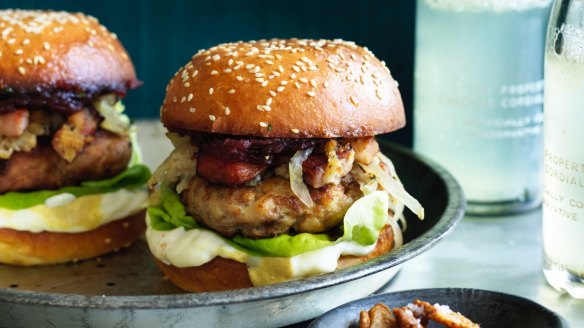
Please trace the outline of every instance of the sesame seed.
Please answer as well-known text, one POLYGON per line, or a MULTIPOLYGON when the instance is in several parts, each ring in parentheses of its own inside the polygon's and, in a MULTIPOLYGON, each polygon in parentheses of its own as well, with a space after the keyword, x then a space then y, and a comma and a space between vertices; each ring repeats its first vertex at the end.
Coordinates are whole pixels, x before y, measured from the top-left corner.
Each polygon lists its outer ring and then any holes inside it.
POLYGON ((280 65, 279 64, 279 68, 278 68, 281 73, 285 72, 284 71, 284 68, 280 65))
POLYGON ((309 91, 308 90, 307 95, 311 97, 315 97, 316 93, 313 91, 309 91))
POLYGON ((256 80, 256 81, 261 83, 265 81, 264 78, 259 77, 259 78, 254 79, 256 80))
POLYGON ((276 71, 274 71, 273 74, 274 76, 278 76, 279 78, 280 74, 280 73, 276 71))
POLYGON ((344 72, 344 69, 343 69, 339 67, 338 67, 334 69, 336 70, 334 71, 341 73, 339 72, 344 72))
POLYGON ((230 58, 228 61, 228 65, 231 66, 233 63, 234 62, 233 59, 230 58))
POLYGON ((253 64, 248 64, 244 67, 247 69, 251 69, 255 67, 255 65, 253 64))
POLYGON ((306 78, 299 78, 299 81, 303 83, 308 83, 308 79, 306 78))
POLYGON ((259 66, 256 66, 254 69, 254 73, 257 73, 261 70, 259 66))
POLYGON ((315 71, 319 68, 316 66, 311 66, 307 69, 310 71, 315 71))
POLYGON ((377 88, 375 93, 377 98, 381 100, 382 100, 382 97, 380 93, 379 88, 378 90, 377 88))
POLYGON ((217 75, 218 73, 218 71, 217 70, 213 70, 209 73, 212 75, 217 75))
POLYGON ((191 93, 189 93, 187 100, 190 101, 193 99, 193 94, 191 93))
POLYGON ((266 60, 266 63, 270 65, 274 64, 274 62, 270 60, 266 60))
POLYGON ((268 124, 265 122, 259 122, 259 125, 262 127, 268 127, 268 124))
POLYGON ((291 131, 292 133, 297 134, 300 132, 299 129, 295 128, 292 128, 291 131))
POLYGON ((268 105, 264 105, 262 106, 264 110, 268 112, 271 111, 271 107, 268 105))
POLYGON ((14 53, 17 55, 21 55, 23 52, 23 50, 21 49, 17 49, 14 53))
POLYGON ((258 77, 262 77, 265 75, 262 73, 256 73, 255 76, 258 77))
POLYGON ((287 85, 288 83, 288 81, 284 80, 279 83, 282 85, 287 85))
POLYGON ((286 88, 284 86, 279 86, 276 90, 278 91, 276 92, 281 92, 286 88))
POLYGON ((230 115, 230 111, 231 112, 229 107, 225 107, 225 111, 224 109, 225 115, 229 116, 227 115, 230 115))
POLYGON ((213 61, 216 61, 220 59, 220 55, 216 54, 212 57, 213 61))
POLYGON ((209 115, 208 118, 209 116, 210 121, 214 122, 216 119, 217 118, 213 115, 209 115))
POLYGON ((50 50, 50 46, 48 42, 44 42, 43 45, 44 49, 46 50, 50 50))
POLYGON ((302 59, 301 60, 306 63, 310 63, 311 61, 311 60, 304 56, 300 58, 302 59))
POLYGON ((395 82, 396 87, 399 87, 399 84, 397 80, 395 82))
POLYGON ((209 95, 212 95, 214 91, 213 87, 212 89, 211 87, 209 90, 209 95))
POLYGON ((328 88, 329 84, 328 81, 325 81, 324 83, 324 87, 327 88, 328 88))
POLYGON ((24 39, 22 43, 24 45, 28 45, 30 42, 30 40, 28 39, 24 39))
POLYGON ((312 80, 311 78, 310 83, 313 87, 316 87, 316 81, 313 79, 312 80))
POLYGON ((177 101, 177 97, 175 97, 177 96, 173 97, 173 102, 176 103, 177 101))
POLYGON ((295 84, 296 88, 300 89, 300 84, 297 82, 293 83, 295 84))
POLYGON ((184 103, 186 101, 186 97, 184 96, 183 96, 180 101, 182 103, 184 103))
POLYGON ((26 73, 26 71, 24 67, 20 66, 18 67, 18 71, 21 75, 25 75, 26 73))
POLYGON ((266 81, 262 82, 261 85, 263 87, 265 87, 268 83, 267 79, 266 81))
POLYGON ((300 68, 298 66, 294 65, 292 67, 295 72, 300 72, 300 68))
POLYGON ((272 103, 273 99, 272 98, 268 98, 266 101, 266 105, 270 106, 272 103))
POLYGON ((190 88, 190 83, 189 82, 185 82, 184 85, 184 87, 188 88, 189 86, 190 88))
POLYGON ((273 97, 277 96, 277 93, 271 90, 269 91, 270 95, 272 95, 273 97))
POLYGON ((256 108, 257 109, 260 111, 264 111, 264 109, 262 105, 257 105, 256 108))
POLYGON ((296 74, 294 73, 293 72, 290 76, 291 79, 295 79, 296 78, 296 74))
POLYGON ((198 70, 196 70, 192 73, 191 77, 195 77, 198 73, 198 70))
POLYGON ((225 73, 231 73, 232 71, 232 69, 228 68, 222 71, 225 73))
POLYGON ((14 44, 16 41, 16 39, 11 39, 6 42, 9 44, 14 44))
POLYGON ((238 81, 242 81, 243 79, 243 77, 241 76, 236 76, 236 78, 238 81))
POLYGON ((350 98, 351 103, 353 103, 353 105, 358 106, 359 104, 357 100, 351 95, 350 98))

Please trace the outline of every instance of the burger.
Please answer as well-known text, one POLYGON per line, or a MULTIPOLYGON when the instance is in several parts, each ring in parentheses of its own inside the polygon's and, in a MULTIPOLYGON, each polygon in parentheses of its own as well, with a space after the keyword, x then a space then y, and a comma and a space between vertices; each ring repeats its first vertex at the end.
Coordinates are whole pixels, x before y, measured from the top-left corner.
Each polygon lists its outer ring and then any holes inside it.
POLYGON ((266 285, 332 271, 360 263, 387 253, 402 243, 400 225, 405 205, 423 218, 423 207, 403 189, 390 160, 381 153, 375 136, 405 126, 403 105, 396 83, 387 67, 367 49, 342 40, 275 40, 222 44, 199 52, 170 80, 161 110, 161 119, 175 148, 154 173, 150 183, 152 191, 147 217, 147 241, 159 267, 174 284, 187 291, 214 291, 266 285))
POLYGON ((34 265, 58 263, 89 258, 127 246, 145 231, 144 215, 148 194, 145 184, 149 177, 149 170, 140 163, 140 157, 129 118, 123 113, 124 107, 121 101, 127 90, 139 86, 131 60, 115 34, 111 33, 94 18, 78 13, 44 11, 0 10, 0 263, 19 265, 34 265))

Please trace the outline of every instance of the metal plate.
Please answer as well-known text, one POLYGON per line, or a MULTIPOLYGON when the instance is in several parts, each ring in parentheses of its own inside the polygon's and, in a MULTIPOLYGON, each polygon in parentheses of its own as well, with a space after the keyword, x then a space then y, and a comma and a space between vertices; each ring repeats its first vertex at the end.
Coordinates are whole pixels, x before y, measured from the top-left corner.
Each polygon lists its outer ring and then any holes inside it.
MULTIPOLYGON (((538 328, 568 328, 567 324, 563 318, 541 305, 525 298, 503 293, 476 289, 454 288, 438 288, 430 289, 410 290, 376 295, 345 304, 326 313, 311 323, 309 328, 348 327, 357 327, 359 320, 359 311, 367 310, 379 303, 383 303, 391 308, 401 307, 418 299, 434 304, 448 305, 454 311, 461 313, 484 328, 493 327, 538 328)), ((445 327, 435 323, 430 323, 429 328, 445 327)))
POLYGON ((185 293, 172 286, 155 266, 144 243, 140 242, 128 249, 97 259, 74 264, 31 268, 0 266, 0 327, 35 327, 46 326, 69 327, 189 327, 193 326, 218 327, 232 326, 243 327, 276 327, 311 319, 339 305, 368 295, 381 287, 397 272, 399 265, 434 246, 464 215, 464 196, 457 182, 444 169, 404 148, 382 142, 382 151, 391 158, 407 190, 422 203, 426 211, 426 218, 421 222, 408 211, 408 229, 404 236, 407 244, 393 252, 363 264, 326 274, 269 286, 222 292, 200 293, 185 293))

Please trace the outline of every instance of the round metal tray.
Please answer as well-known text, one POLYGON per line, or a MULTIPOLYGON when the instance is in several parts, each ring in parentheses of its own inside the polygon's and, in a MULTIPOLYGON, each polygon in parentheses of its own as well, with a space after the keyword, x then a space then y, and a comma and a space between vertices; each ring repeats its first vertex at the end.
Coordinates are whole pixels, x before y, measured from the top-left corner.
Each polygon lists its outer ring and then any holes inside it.
POLYGON ((156 267, 144 242, 139 242, 128 249, 96 259, 70 264, 29 268, 0 266, 0 327, 38 327, 45 326, 68 327, 223 327, 227 326, 248 327, 269 327, 282 326, 311 319, 339 305, 368 295, 383 286, 397 271, 401 264, 434 246, 463 217, 465 200, 459 185, 449 173, 434 163, 402 147, 382 142, 381 149, 394 162, 397 172, 408 191, 423 204, 427 216, 422 222, 407 210, 408 228, 404 235, 406 242, 404 246, 390 253, 360 265, 295 281, 260 287, 221 292, 199 293, 185 293, 172 285, 156 267))

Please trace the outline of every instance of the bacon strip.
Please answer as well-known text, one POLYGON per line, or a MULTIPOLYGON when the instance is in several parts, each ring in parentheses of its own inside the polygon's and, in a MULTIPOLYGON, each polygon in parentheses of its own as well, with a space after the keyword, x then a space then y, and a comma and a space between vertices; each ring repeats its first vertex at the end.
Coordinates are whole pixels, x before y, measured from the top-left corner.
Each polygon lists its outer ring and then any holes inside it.
POLYGON ((5 137, 14 138, 21 136, 24 132, 29 123, 29 112, 25 109, 20 109, 0 115, 0 135, 5 137))
POLYGON ((197 174, 210 182, 226 185, 236 185, 244 183, 251 180, 268 168, 268 165, 264 164, 254 164, 239 162, 227 162, 207 153, 207 155, 198 156, 197 167, 197 174))

